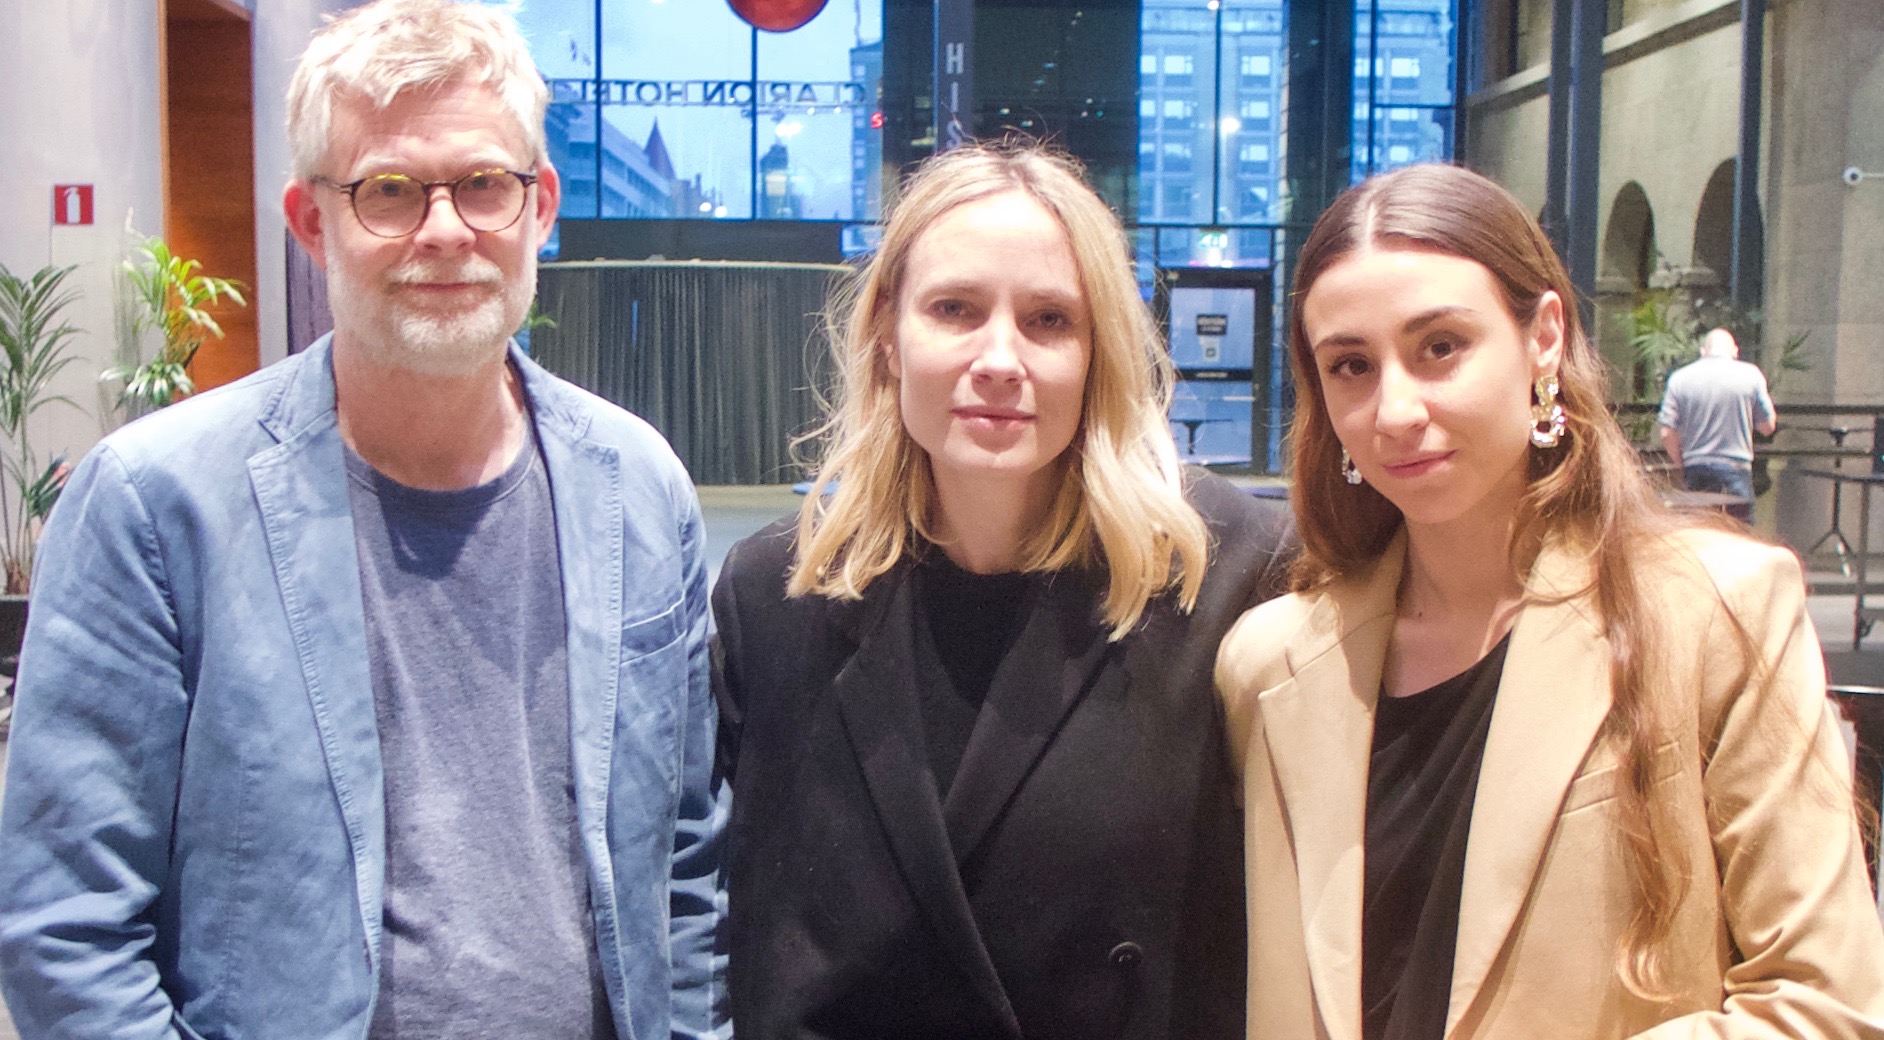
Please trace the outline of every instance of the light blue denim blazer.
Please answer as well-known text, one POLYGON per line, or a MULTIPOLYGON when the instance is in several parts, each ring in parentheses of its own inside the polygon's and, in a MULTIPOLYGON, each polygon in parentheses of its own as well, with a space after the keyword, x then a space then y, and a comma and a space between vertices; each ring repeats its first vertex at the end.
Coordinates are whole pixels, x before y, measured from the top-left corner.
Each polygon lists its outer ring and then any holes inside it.
MULTIPOLYGON (((329 344, 327 339, 242 381, 168 408, 105 439, 74 471, 40 547, 0 824, 0 985, 22 1036, 37 1038, 363 1038, 378 990, 385 850, 383 776, 329 344)), ((641 420, 550 375, 513 348, 549 475, 566 601, 573 777, 602 969, 622 1040, 709 1036, 723 1025, 713 940, 720 909, 716 871, 723 805, 716 800, 711 761, 716 721, 707 675, 709 622, 700 512, 687 475, 663 439, 641 420)))

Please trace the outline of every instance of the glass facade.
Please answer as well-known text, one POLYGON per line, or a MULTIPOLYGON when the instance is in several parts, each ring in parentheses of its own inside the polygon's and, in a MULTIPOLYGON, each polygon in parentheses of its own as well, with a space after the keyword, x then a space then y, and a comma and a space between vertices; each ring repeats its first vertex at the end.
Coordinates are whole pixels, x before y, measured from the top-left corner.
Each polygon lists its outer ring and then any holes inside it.
MULTIPOLYGON (((1152 298, 1163 272, 1200 269, 1262 273, 1224 286, 1264 294, 1254 344, 1204 344, 1178 392, 1179 444, 1198 459, 1275 468, 1289 406, 1281 338, 1290 249, 1341 184, 1404 164, 1452 157, 1458 99, 1458 0, 1097 0, 1072 6, 1052 0, 980 0, 974 7, 975 132, 988 137, 1014 130, 1051 139, 1083 159, 1095 187, 1131 226, 1143 291, 1152 298)), ((929 128, 933 10, 928 0, 832 0, 809 24, 783 35, 753 30, 719 0, 504 0, 516 9, 553 93, 548 125, 551 156, 564 178, 563 217, 589 219, 818 221, 839 223, 840 250, 850 256, 875 246, 885 173, 923 157, 934 144, 929 128), (896 31, 886 77, 885 9, 896 31)))
MULTIPOLYGON (((1262 311, 1267 325, 1255 330, 1256 345, 1224 346, 1208 365, 1179 358, 1183 375, 1172 414, 1180 449, 1199 462, 1249 461, 1258 470, 1279 465, 1280 435, 1289 406, 1282 341, 1287 244, 1316 214, 1294 211, 1288 154, 1292 63, 1314 61, 1292 50, 1290 18, 1353 18, 1350 182, 1407 163, 1452 158, 1456 104, 1457 0, 1352 0, 1351 7, 1289 0, 1142 0, 1138 113, 1140 124, 1136 243, 1143 287, 1151 294, 1156 271, 1191 268, 1266 271, 1259 284, 1274 295, 1262 311), (1217 361, 1235 353, 1240 365, 1217 361)), ((1173 350, 1194 338, 1184 314, 1170 310, 1173 350)))
POLYGON ((1457 84, 1457 0, 1357 0, 1355 14, 1354 106, 1352 157, 1353 180, 1411 163, 1451 159, 1457 84))
POLYGON ((1271 249, 1268 234, 1214 235, 1208 229, 1240 225, 1269 225, 1277 221, 1283 151, 1281 134, 1285 67, 1285 0, 1227 0, 1221 3, 1200 3, 1195 0, 1143 0, 1139 68, 1139 184, 1137 221, 1142 226, 1191 230, 1188 234, 1160 233, 1151 258, 1160 266, 1196 264, 1231 267, 1266 263, 1271 249))
POLYGON ((550 154, 565 183, 561 215, 567 218, 751 219, 871 222, 879 217, 881 193, 882 0, 832 0, 810 23, 788 33, 760 32, 741 20, 727 4, 673 0, 525 0, 514 7, 553 95, 547 120, 550 154))

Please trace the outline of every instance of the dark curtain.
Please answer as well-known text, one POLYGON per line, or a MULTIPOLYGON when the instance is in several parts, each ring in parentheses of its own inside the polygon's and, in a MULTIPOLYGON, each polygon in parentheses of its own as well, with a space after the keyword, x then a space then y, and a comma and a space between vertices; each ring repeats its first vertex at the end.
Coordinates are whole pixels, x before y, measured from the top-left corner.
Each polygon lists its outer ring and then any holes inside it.
POLYGON ((845 268, 834 265, 598 261, 545 264, 539 271, 539 307, 557 326, 534 329, 529 337, 532 356, 550 370, 644 418, 665 435, 698 484, 749 484, 789 483, 805 476, 792 461, 791 438, 810 429, 819 414, 814 388, 827 387, 828 349, 820 335, 820 314, 826 294, 845 268))

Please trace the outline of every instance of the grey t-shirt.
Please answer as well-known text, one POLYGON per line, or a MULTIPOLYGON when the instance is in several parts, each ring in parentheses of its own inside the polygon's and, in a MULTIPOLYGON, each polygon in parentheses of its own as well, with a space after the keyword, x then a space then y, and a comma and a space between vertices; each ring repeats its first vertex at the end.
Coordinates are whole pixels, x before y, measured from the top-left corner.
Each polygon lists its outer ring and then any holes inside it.
POLYGON ((546 473, 533 441, 506 473, 489 483, 460 491, 430 492, 399 485, 348 451, 347 466, 367 629, 367 648, 384 767, 387 847, 380 990, 370 1040, 608 1039, 614 1036, 600 970, 573 794, 564 613, 556 535, 546 473))
POLYGON ((1685 464, 1707 461, 1736 463, 1744 467, 1753 460, 1753 426, 1773 421, 1776 417, 1763 372, 1755 365, 1724 356, 1704 357, 1671 373, 1657 419, 1660 425, 1674 429, 1681 438, 1681 454, 1685 464))

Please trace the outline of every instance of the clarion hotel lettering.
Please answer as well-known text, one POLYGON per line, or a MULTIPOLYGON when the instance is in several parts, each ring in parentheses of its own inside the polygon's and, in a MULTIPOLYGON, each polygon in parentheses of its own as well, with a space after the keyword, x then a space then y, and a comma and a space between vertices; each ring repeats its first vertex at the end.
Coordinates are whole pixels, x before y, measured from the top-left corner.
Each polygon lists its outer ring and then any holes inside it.
POLYGON ((866 97, 863 84, 842 81, 662 80, 621 80, 557 79, 549 81, 554 103, 597 103, 614 106, 752 107, 756 102, 759 107, 774 109, 849 108, 865 105, 866 97))

